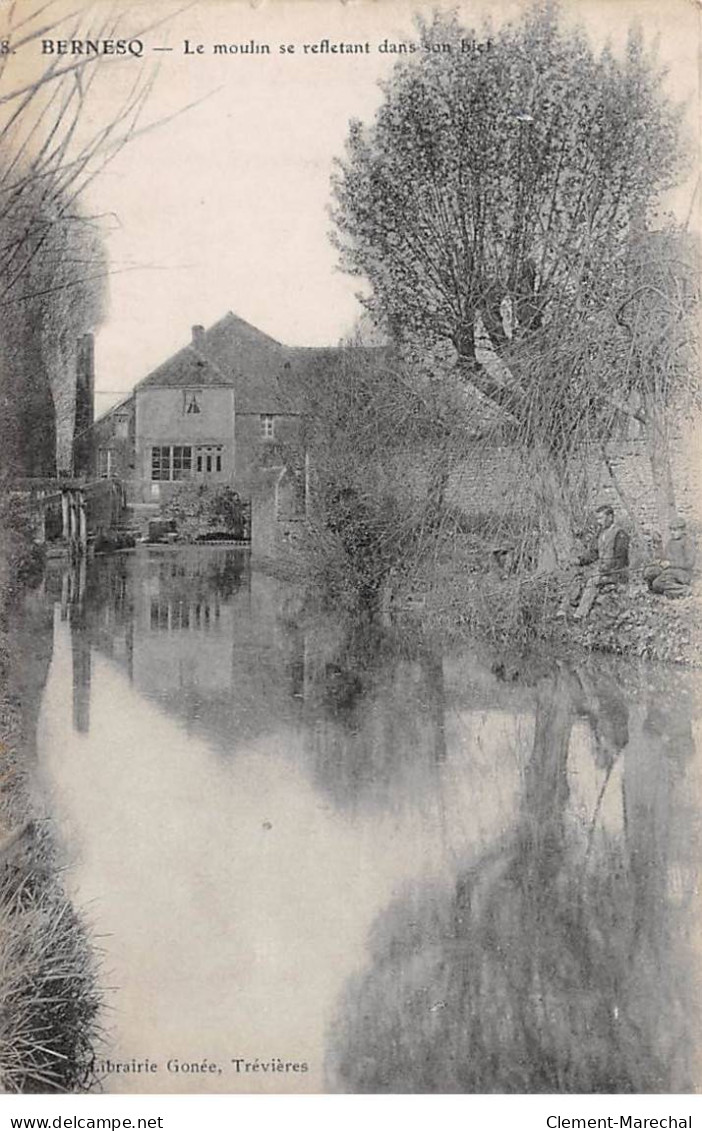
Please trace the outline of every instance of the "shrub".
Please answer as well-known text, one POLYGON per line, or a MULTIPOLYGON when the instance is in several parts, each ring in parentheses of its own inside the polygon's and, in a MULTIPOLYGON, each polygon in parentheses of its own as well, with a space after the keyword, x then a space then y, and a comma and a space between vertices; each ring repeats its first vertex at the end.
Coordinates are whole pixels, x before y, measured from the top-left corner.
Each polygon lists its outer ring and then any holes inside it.
POLYGON ((247 532, 247 508, 236 491, 228 485, 214 486, 202 483, 184 483, 163 507, 164 518, 175 520, 179 535, 185 540, 194 541, 211 533, 226 533, 234 539, 245 539, 247 532))

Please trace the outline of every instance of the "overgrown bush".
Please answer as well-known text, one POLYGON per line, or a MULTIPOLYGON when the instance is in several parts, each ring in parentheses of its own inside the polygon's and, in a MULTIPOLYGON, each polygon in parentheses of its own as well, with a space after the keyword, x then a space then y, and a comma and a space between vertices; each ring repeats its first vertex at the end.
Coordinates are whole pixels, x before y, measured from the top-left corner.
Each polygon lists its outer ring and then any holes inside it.
POLYGON ((336 573, 336 585, 345 588, 349 596, 364 608, 373 609, 380 603, 383 586, 391 573, 401 567, 402 561, 411 554, 416 533, 399 501, 391 496, 364 494, 349 485, 328 490, 324 499, 323 510, 324 524, 336 545, 337 553, 326 561, 327 584, 333 584, 336 573))
POLYGON ((365 347, 354 340, 342 349, 313 359, 296 378, 298 400, 304 405, 303 446, 309 461, 310 524, 304 550, 315 586, 330 598, 341 595, 345 604, 373 608, 381 599, 385 583, 392 576, 411 574, 434 551, 442 523, 445 489, 462 407, 453 384, 437 366, 410 359, 390 348, 365 347))
POLYGON ((179 536, 186 541, 194 541, 211 533, 225 533, 234 539, 243 540, 247 535, 248 518, 247 509, 236 491, 228 485, 211 485, 203 483, 184 482, 162 509, 164 517, 175 521, 179 536))

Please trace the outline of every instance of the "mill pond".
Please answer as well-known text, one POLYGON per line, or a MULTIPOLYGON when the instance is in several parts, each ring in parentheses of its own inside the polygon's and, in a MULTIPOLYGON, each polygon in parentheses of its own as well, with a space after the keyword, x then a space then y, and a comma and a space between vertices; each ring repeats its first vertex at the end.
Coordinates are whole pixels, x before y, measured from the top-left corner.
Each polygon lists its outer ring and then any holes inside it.
POLYGON ((95 1063, 106 1091, 691 1092, 700 1076, 696 1002, 699 987, 700 725, 693 681, 677 668, 580 655, 559 662, 491 652, 479 644, 440 645, 411 619, 384 626, 311 612, 294 586, 252 569, 242 549, 145 548, 95 559, 74 570, 53 562, 40 588, 26 598, 24 620, 43 678, 35 680, 37 723, 36 802, 55 830, 65 886, 86 925, 99 966, 103 1036, 95 1063))

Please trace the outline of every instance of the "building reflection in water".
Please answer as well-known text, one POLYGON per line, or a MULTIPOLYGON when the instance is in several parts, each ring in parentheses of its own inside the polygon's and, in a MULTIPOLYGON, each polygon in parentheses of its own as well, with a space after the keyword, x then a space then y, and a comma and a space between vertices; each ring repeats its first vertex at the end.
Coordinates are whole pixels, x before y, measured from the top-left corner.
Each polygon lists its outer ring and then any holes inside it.
POLYGON ((266 727, 275 705, 288 714, 291 706, 286 684, 292 682, 300 697, 304 679, 304 637, 280 617, 277 599, 267 578, 251 579, 247 556, 242 551, 199 549, 174 551, 155 550, 95 558, 87 570, 70 569, 49 579, 49 592, 61 607, 61 619, 69 621, 73 662, 74 730, 85 734, 90 726, 91 651, 119 665, 139 692, 155 700, 194 730, 225 742, 266 727))
MULTIPOLYGON (((244 553, 196 549, 117 555, 93 562, 86 573, 54 578, 55 598, 71 628, 74 730, 89 730, 91 684, 98 680, 98 656, 119 666, 134 687, 191 735, 204 738, 225 766, 247 745, 276 757, 304 760, 296 769, 341 830, 362 829, 369 839, 390 822, 417 835, 416 865, 382 860, 382 872, 399 876, 365 920, 359 903, 359 935, 367 940, 364 962, 326 1011, 326 1088, 354 1092, 681 1092, 693 1090, 697 1048, 693 935, 699 847, 693 697, 677 673, 598 660, 566 663, 495 664, 471 647, 443 653, 414 627, 389 632, 371 623, 304 619, 294 589, 249 571, 244 553)), ((334 869, 336 844, 329 840, 315 867, 334 869)), ((357 867, 373 868, 370 853, 357 867)))

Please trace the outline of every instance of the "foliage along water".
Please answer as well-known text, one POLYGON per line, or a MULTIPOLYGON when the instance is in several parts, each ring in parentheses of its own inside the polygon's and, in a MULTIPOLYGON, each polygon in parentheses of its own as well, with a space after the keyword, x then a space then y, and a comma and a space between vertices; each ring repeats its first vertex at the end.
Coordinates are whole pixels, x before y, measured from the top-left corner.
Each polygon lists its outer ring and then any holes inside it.
POLYGON ((671 1092, 693 1090, 699 1077, 698 990, 700 761, 698 706, 679 672, 596 659, 548 664, 461 647, 442 650, 413 626, 386 627, 304 615, 295 589, 250 570, 245 551, 152 549, 97 559, 81 572, 48 575, 43 598, 53 610, 53 653, 39 721, 39 784, 63 847, 67 880, 77 906, 86 909, 103 962, 106 1088, 114 1091, 671 1092))

